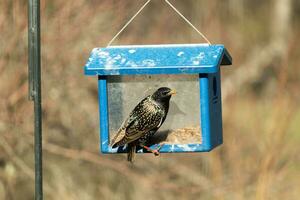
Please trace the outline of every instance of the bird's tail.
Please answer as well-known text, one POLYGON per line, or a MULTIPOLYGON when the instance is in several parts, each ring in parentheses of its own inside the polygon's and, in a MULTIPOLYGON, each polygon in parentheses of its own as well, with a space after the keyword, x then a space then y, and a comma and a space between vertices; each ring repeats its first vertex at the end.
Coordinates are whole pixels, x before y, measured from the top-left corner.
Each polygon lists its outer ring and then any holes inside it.
POLYGON ((136 145, 130 144, 129 142, 128 146, 127 159, 129 162, 133 162, 135 157, 136 151, 136 145))

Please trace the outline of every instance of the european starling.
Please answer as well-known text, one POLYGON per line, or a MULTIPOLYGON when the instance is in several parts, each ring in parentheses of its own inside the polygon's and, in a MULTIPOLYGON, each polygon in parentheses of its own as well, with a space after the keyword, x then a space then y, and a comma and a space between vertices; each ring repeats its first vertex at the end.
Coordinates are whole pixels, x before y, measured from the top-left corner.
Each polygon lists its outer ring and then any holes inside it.
POLYGON ((113 139, 111 143, 113 148, 126 145, 127 143, 128 147, 127 160, 131 162, 133 161, 137 146, 140 146, 151 152, 155 155, 159 155, 158 150, 151 150, 149 147, 145 146, 151 136, 153 136, 161 126, 165 120, 169 109, 169 102, 172 95, 177 93, 169 88, 165 87, 161 87, 152 94, 143 99, 133 110, 128 117, 123 123, 119 129, 116 135, 113 139), (115 142, 122 132, 124 135, 119 141, 115 142))

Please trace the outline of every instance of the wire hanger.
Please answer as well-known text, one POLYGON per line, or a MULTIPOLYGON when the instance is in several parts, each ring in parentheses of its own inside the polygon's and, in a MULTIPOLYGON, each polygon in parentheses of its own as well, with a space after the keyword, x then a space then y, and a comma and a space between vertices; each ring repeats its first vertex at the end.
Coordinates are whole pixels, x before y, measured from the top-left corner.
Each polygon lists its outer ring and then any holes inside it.
MULTIPOLYGON (((204 34, 199 31, 182 13, 173 5, 167 0, 163 0, 181 17, 181 18, 197 32, 210 46, 211 44, 211 42, 206 38, 204 34)), ((107 47, 111 45, 114 41, 126 28, 137 16, 151 1, 152 0, 148 0, 129 20, 114 36, 109 42, 108 41, 107 47)))

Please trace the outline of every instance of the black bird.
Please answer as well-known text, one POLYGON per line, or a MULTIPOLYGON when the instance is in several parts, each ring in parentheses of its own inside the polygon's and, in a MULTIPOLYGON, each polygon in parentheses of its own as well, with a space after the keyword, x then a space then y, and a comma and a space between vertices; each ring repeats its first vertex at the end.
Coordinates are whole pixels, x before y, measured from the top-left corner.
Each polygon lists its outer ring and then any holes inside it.
POLYGON ((152 150, 145 145, 150 137, 154 135, 161 126, 165 120, 169 109, 169 102, 172 95, 176 93, 175 91, 167 87, 161 87, 152 94, 143 99, 133 110, 128 117, 123 123, 116 134, 111 143, 113 149, 120 146, 128 145, 128 153, 127 160, 131 162, 133 161, 137 146, 140 146, 157 155, 159 155, 158 150, 152 150), (116 142, 117 139, 120 138, 122 132, 124 136, 116 142))

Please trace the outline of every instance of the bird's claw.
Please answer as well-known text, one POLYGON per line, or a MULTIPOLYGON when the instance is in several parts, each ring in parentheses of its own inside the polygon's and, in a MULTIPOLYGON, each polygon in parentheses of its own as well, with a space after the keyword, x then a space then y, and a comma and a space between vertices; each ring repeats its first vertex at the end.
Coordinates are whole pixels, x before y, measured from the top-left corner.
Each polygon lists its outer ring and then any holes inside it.
POLYGON ((154 150, 153 151, 153 152, 155 156, 159 156, 160 154, 160 152, 159 152, 161 148, 162 148, 164 144, 158 144, 158 148, 154 150))
POLYGON ((155 155, 153 156, 159 156, 160 154, 158 150, 154 150, 151 152, 155 155))

